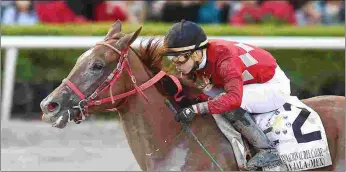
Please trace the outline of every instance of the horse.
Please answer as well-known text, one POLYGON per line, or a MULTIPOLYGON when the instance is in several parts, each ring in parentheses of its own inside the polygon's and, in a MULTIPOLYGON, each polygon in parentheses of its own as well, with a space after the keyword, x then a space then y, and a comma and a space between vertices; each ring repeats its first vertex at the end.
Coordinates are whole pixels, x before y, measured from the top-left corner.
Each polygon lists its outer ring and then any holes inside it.
MULTIPOLYGON (((40 105, 43 113, 42 120, 58 128, 64 128, 68 122, 73 121, 78 123, 90 113, 94 113, 106 110, 118 113, 129 145, 141 169, 147 171, 166 171, 170 170, 179 171, 190 171, 221 170, 211 160, 201 148, 199 143, 184 129, 182 125, 174 120, 174 114, 170 108, 166 106, 164 100, 170 100, 177 107, 172 96, 165 93, 165 89, 159 78, 168 75, 161 71, 162 67, 162 60, 159 56, 161 48, 158 42, 151 41, 147 45, 134 48, 130 46, 137 38, 141 30, 141 26, 135 33, 127 34, 122 32, 121 24, 118 20, 111 27, 102 42, 98 43, 79 57, 75 65, 69 74, 58 87, 43 100, 40 105)), ((344 113, 345 97, 339 96, 320 96, 306 99, 302 101, 317 112, 320 116, 325 128, 333 165, 315 170, 323 170, 344 171, 345 167, 345 142, 344 113)), ((235 171, 239 170, 232 147, 227 139, 218 128, 212 116, 196 117, 189 126, 191 130, 217 162, 221 166, 222 170, 235 171)))

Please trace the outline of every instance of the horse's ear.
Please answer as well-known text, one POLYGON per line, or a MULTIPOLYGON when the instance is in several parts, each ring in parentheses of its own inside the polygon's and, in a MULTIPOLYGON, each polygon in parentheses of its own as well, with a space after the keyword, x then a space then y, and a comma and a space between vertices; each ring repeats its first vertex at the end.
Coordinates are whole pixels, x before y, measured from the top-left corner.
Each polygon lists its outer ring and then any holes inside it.
POLYGON ((128 34, 120 39, 118 43, 118 45, 120 49, 124 49, 126 47, 130 46, 137 38, 140 33, 140 32, 142 28, 142 26, 138 29, 137 30, 137 31, 131 34, 128 34))
POLYGON ((106 36, 105 35, 105 40, 112 38, 114 34, 116 34, 120 32, 121 32, 122 27, 121 24, 120 20, 117 20, 111 27, 108 32, 106 36))

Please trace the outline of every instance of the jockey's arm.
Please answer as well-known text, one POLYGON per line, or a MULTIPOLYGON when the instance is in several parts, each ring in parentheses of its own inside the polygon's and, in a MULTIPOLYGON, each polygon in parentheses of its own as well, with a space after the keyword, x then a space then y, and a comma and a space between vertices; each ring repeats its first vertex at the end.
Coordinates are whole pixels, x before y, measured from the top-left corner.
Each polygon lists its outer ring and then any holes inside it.
MULTIPOLYGON (((237 64, 233 62, 232 57, 224 57, 216 63, 216 71, 223 80, 224 85, 224 89, 226 93, 214 99, 205 102, 199 103, 193 106, 194 110, 201 114, 220 114, 226 112, 228 112, 240 107, 242 101, 243 87, 243 83, 242 74, 240 68, 235 65, 237 64)), ((226 52, 222 51, 225 52, 219 55, 231 56, 231 53, 226 52)))

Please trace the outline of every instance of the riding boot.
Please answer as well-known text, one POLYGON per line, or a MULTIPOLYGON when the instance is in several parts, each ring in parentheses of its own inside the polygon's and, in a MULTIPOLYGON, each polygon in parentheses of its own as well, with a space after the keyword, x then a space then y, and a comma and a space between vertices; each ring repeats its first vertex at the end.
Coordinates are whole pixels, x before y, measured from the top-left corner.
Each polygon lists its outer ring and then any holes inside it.
POLYGON ((236 109, 236 110, 222 114, 225 118, 229 120, 235 129, 242 134, 242 136, 246 138, 249 142, 251 144, 256 148, 257 154, 253 157, 247 162, 247 168, 252 170, 263 167, 280 163, 281 161, 278 153, 276 149, 271 146, 268 138, 254 121, 249 113, 241 108, 236 109))

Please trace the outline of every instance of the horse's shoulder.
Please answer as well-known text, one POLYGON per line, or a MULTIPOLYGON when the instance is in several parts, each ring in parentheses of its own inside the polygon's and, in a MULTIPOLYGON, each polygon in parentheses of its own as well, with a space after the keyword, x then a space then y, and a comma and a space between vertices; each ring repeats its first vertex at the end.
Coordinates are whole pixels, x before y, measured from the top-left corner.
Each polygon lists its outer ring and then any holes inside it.
POLYGON ((327 95, 329 96, 319 96, 301 100, 302 102, 311 108, 318 113, 322 120, 322 121, 335 124, 337 123, 341 125, 344 125, 345 111, 345 97, 343 96, 331 96, 327 95))
POLYGON ((334 106, 340 107, 344 107, 345 105, 345 97, 343 96, 325 95, 323 96, 318 96, 305 99, 301 100, 304 103, 311 106, 321 106, 319 107, 331 106, 336 107, 334 106))

